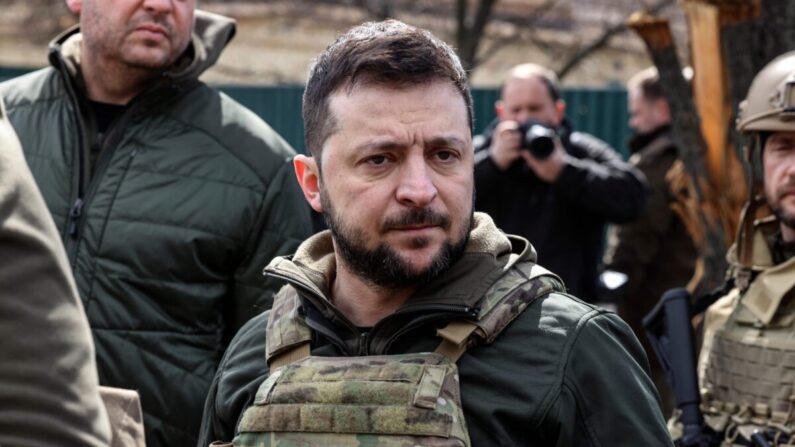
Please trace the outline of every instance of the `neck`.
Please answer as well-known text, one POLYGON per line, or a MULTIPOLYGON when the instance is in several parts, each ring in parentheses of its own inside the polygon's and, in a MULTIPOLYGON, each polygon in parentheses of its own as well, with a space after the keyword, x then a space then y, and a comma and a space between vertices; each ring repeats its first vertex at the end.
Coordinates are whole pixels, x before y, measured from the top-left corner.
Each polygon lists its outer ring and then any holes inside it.
POLYGON ((125 64, 100 58, 84 47, 82 51, 81 70, 86 89, 87 97, 94 101, 112 104, 125 105, 150 85, 157 77, 159 72, 154 70, 132 67, 125 64))
POLYGON ((337 274, 332 286, 332 300, 335 306, 349 319, 357 326, 370 327, 388 315, 392 314, 410 298, 414 292, 416 288, 394 289, 388 289, 377 286, 365 281, 350 271, 340 261, 337 257, 337 274))

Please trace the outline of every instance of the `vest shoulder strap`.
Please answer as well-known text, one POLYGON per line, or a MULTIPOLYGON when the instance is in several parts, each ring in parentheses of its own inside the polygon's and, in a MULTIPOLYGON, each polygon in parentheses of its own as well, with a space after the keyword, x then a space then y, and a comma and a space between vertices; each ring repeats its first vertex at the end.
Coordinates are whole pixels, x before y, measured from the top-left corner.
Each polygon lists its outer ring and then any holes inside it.
POLYGON ((266 328, 267 335, 266 340, 266 360, 271 370, 309 356, 310 344, 312 337, 311 331, 299 314, 301 302, 297 292, 292 286, 284 285, 274 298, 274 303, 269 316, 266 328))
POLYGON ((437 331, 437 335, 443 339, 435 352, 444 355, 455 363, 469 347, 477 343, 486 344, 492 343, 507 326, 538 298, 554 291, 565 292, 565 288, 559 277, 535 263, 529 262, 522 262, 516 264, 488 289, 480 303, 479 317, 477 321, 461 320, 454 321, 437 331))

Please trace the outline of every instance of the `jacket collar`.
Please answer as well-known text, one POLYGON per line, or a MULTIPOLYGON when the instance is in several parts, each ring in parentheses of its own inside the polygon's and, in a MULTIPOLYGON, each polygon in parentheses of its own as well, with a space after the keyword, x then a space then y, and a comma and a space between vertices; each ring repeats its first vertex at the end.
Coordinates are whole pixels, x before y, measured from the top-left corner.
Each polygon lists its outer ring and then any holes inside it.
POLYGON ((671 134, 671 126, 666 124, 646 133, 639 133, 632 136, 627 143, 631 154, 634 154, 640 152, 646 152, 664 149, 668 147, 673 146, 673 142, 671 134))
MULTIPOLYGON (((450 304, 474 306, 492 284, 506 271, 518 261, 536 261, 536 252, 528 241, 519 237, 506 235, 499 230, 488 215, 481 213, 475 213, 469 241, 461 258, 445 272, 429 283, 420 288, 404 306, 413 306, 427 304, 450 304)), ((329 299, 330 284, 336 273, 336 261, 331 234, 328 230, 313 236, 300 245, 294 256, 275 258, 265 269, 266 274, 282 278, 312 293, 323 301, 322 306, 332 306, 329 299)))

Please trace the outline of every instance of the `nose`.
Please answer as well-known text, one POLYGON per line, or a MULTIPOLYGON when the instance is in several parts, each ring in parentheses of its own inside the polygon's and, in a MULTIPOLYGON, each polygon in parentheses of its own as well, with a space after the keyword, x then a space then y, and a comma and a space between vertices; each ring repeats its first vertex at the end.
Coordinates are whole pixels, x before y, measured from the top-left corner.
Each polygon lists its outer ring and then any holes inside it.
POLYGON ((427 164, 424 156, 415 156, 408 159, 400 171, 400 183, 397 188, 396 195, 398 202, 406 206, 420 208, 428 206, 434 200, 438 193, 432 178, 432 173, 427 164))
POLYGON ((516 121, 521 124, 526 122, 531 118, 531 114, 527 111, 520 111, 516 116, 516 121))
POLYGON ((170 12, 172 9, 172 0, 144 0, 143 6, 145 10, 155 13, 162 14, 170 12))

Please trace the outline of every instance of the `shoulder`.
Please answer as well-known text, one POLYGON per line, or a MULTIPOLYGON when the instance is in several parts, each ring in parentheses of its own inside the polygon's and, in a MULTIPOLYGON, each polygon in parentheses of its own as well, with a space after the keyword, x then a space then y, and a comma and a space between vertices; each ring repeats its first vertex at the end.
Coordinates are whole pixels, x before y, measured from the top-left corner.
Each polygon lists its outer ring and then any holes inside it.
POLYGON ((572 131, 569 138, 571 144, 576 147, 588 151, 594 151, 605 152, 603 151, 615 152, 614 148, 604 141, 590 134, 579 131, 572 131))
POLYGON ((16 109, 28 107, 39 103, 63 99, 68 97, 67 91, 63 86, 63 81, 60 75, 51 67, 47 67, 0 83, 0 92, 4 99, 6 107, 10 114, 13 114, 16 109))
POLYGON ((678 157, 677 149, 672 139, 667 135, 662 135, 654 140, 644 147, 637 153, 637 157, 633 157, 637 166, 641 168, 652 170, 667 170, 678 157))
POLYGON ((196 132, 204 135, 212 142, 246 165, 267 184, 285 160, 295 155, 295 151, 281 136, 256 114, 228 96, 205 84, 201 83, 179 99, 167 112, 171 118, 196 132))

